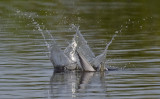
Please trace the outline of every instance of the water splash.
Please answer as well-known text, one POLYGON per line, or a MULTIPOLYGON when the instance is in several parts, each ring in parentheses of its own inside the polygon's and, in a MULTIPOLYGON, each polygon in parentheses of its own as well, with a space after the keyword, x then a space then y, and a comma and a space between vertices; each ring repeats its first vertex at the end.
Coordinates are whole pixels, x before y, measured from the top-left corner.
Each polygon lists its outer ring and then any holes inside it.
POLYGON ((64 52, 66 53, 68 57, 70 57, 72 61, 75 61, 76 59, 75 50, 78 49, 82 49, 78 51, 82 51, 81 52, 87 59, 87 60, 91 61, 95 56, 94 54, 88 45, 86 40, 84 38, 79 29, 79 26, 75 26, 74 24, 70 25, 72 26, 72 29, 74 29, 76 33, 74 36, 73 40, 72 38, 72 43, 66 48, 64 52))
MULTIPOLYGON (((27 19, 30 19, 31 20, 31 24, 35 25, 34 26, 34 29, 35 27, 34 32, 36 28, 36 31, 37 29, 43 38, 45 44, 48 49, 49 52, 51 48, 50 46, 52 45, 48 42, 47 41, 48 38, 46 38, 46 35, 50 35, 47 37, 51 37, 49 39, 53 40, 50 42, 56 44, 56 42, 52 35, 51 34, 48 30, 44 31, 46 30, 42 29, 41 25, 35 20, 35 17, 38 17, 38 15, 34 13, 31 13, 23 12, 18 9, 16 9, 15 13, 16 11, 16 15, 23 17, 27 19)), ((45 28, 44 25, 43 28, 45 28)), ((29 23, 28 25, 30 25, 29 23)))
POLYGON ((53 65, 57 65, 60 60, 60 55, 59 57, 59 61, 57 61, 58 56, 56 55, 55 54, 61 53, 62 56, 66 58, 64 59, 63 60, 61 56, 61 62, 67 63, 62 66, 68 65, 66 66, 70 66, 71 63, 73 67, 73 63, 75 69, 77 65, 81 68, 88 71, 91 70, 89 71, 94 71, 93 67, 94 68, 96 68, 96 70, 100 70, 100 67, 101 69, 103 65, 103 69, 105 69, 105 65, 104 67, 106 61, 106 57, 108 48, 116 36, 119 31, 116 31, 114 35, 112 37, 111 41, 108 43, 107 43, 103 53, 97 56, 96 57, 94 53, 93 53, 91 49, 87 43, 87 42, 81 33, 79 29, 79 26, 76 26, 72 24, 72 29, 74 29, 76 33, 73 38, 71 43, 68 45, 64 51, 65 52, 58 52, 57 53, 56 48, 51 50, 53 51, 51 53, 55 52, 53 53, 55 53, 54 55, 52 54, 51 60, 54 60, 51 62, 55 64, 53 65), (52 57, 55 55, 57 57, 52 57), (68 62, 70 64, 67 64, 68 62), (67 62, 66 61, 67 58, 67 62))
POLYGON ((105 68, 106 58, 107 53, 108 49, 108 48, 111 44, 115 37, 117 36, 118 32, 117 30, 114 35, 113 34, 112 38, 109 43, 107 43, 105 48, 102 54, 99 55, 94 58, 91 62, 91 64, 97 68, 99 69, 97 70, 103 69, 101 68, 105 68))
POLYGON ((81 33, 79 29, 79 26, 75 26, 73 23, 71 26, 72 28, 75 32, 75 34, 73 38, 71 43, 67 46, 65 50, 63 50, 59 47, 54 38, 48 30, 44 31, 41 27, 41 26, 33 17, 33 16, 27 13, 23 13, 19 10, 16 10, 17 14, 21 14, 21 15, 26 17, 31 20, 32 23, 42 36, 44 40, 45 44, 48 49, 49 55, 49 57, 54 67, 70 69, 76 69, 77 67, 80 69, 90 71, 100 70, 100 69, 102 66, 104 70, 105 68, 105 66, 104 65, 106 61, 106 57, 108 48, 116 36, 117 33, 121 31, 116 31, 111 40, 109 43, 107 43, 103 53, 97 56, 95 56, 95 55, 87 43, 87 42, 81 33), (52 41, 49 44, 47 41, 46 35, 48 35, 52 41))

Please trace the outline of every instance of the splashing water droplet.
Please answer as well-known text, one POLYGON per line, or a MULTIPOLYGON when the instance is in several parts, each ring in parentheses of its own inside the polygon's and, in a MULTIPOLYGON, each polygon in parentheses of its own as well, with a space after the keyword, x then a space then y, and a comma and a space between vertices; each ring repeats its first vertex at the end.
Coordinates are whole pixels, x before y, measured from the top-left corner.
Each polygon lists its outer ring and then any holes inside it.
POLYGON ((20 13, 19 9, 18 11, 17 9, 16 13, 20 13))
POLYGON ((34 22, 32 23, 36 25, 37 23, 38 22, 34 22))
POLYGON ((119 31, 115 31, 115 33, 119 33, 119 31))

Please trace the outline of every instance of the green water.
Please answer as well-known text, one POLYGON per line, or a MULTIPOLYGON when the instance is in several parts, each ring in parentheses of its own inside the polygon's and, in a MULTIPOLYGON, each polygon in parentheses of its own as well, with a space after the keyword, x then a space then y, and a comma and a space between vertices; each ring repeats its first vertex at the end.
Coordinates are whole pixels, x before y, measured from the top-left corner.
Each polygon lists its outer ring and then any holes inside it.
POLYGON ((160 40, 160 1, 156 0, 107 0, 36 0, 32 1, 20 0, 1 0, 0 3, 0 99, 8 98, 35 99, 69 99, 73 98, 80 99, 96 99, 100 97, 103 99, 159 99, 160 95, 160 40), (42 31, 45 35, 47 43, 51 41, 50 37, 47 32, 50 32, 56 40, 63 50, 71 40, 75 32, 70 30, 72 24, 79 25, 82 33, 91 48, 96 55, 98 55, 103 52, 107 42, 109 42, 114 34, 118 31, 118 35, 109 47, 106 59, 109 67, 118 67, 119 71, 111 71, 104 73, 82 73, 72 72, 53 74, 53 67, 48 57, 48 53, 43 36, 41 34, 42 31))

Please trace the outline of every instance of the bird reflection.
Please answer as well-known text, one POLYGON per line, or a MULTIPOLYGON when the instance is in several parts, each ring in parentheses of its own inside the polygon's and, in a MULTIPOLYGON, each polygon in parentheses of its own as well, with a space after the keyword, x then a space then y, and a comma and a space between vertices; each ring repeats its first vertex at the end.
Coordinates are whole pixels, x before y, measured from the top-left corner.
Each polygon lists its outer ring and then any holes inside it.
POLYGON ((49 96, 50 98, 63 97, 71 97, 69 98, 76 97, 80 97, 77 95, 79 95, 86 91, 88 87, 89 88, 92 84, 94 85, 101 86, 103 86, 98 89, 99 90, 94 90, 98 92, 99 91, 105 92, 106 91, 105 87, 106 89, 105 78, 105 72, 101 73, 97 72, 82 72, 72 71, 68 71, 66 72, 57 73, 53 72, 53 74, 50 80, 50 89, 49 96))
POLYGON ((91 80, 95 72, 83 72, 81 75, 79 82, 78 89, 85 89, 87 85, 91 80))

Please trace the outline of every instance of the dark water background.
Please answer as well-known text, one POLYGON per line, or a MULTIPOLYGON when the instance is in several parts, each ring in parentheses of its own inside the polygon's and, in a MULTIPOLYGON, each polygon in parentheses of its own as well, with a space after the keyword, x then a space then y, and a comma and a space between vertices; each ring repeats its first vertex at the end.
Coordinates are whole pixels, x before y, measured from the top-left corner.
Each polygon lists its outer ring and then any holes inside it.
MULTIPOLYGON (((43 99, 69 99, 73 98, 80 99, 136 99, 134 98, 143 99, 159 99, 160 95, 160 20, 160 0, 83 0, 27 0, 1 0, 0 3, 0 99, 8 98, 43 99), (106 43, 110 41, 115 32, 119 33, 109 48, 107 57, 106 58, 108 62, 108 66, 121 68, 117 71, 112 71, 104 73, 84 73, 72 72, 53 74, 53 67, 47 56, 48 52, 43 37, 40 32, 47 34, 47 31, 51 33, 62 48, 65 48, 71 40, 75 32, 69 30, 71 24, 79 25, 82 33, 95 54, 97 55, 104 51, 106 43)), ((46 40, 50 42, 50 37, 46 34, 46 40)))

